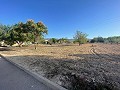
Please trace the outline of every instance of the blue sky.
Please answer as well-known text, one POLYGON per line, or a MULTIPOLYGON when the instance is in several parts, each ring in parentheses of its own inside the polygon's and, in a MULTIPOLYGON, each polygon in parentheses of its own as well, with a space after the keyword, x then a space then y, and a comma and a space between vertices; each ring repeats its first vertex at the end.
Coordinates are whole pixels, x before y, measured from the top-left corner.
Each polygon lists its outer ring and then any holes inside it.
POLYGON ((88 34, 88 38, 91 38, 99 36, 105 37, 112 36, 120 36, 120 0, 1 0, 0 3, 0 23, 5 24, 14 24, 19 22, 20 21, 25 22, 29 19, 33 19, 35 22, 40 21, 42 21, 48 28, 48 35, 44 36, 47 38, 55 37, 56 38, 63 38, 61 37, 73 38, 74 35, 77 29, 78 30, 88 34))

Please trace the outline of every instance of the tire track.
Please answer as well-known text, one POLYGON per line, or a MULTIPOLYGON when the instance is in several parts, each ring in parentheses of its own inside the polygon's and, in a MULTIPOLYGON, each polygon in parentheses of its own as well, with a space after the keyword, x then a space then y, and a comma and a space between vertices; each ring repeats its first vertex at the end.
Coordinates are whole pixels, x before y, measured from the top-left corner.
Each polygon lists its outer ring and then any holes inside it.
POLYGON ((100 55, 96 53, 94 48, 91 48, 89 51, 89 52, 93 58, 98 59, 102 57, 100 55))
MULTIPOLYGON (((100 58, 104 59, 113 60, 120 60, 120 57, 118 56, 113 55, 115 54, 111 55, 113 54, 109 55, 108 55, 106 51, 106 54, 101 54, 97 53, 96 49, 94 48, 93 48, 89 51, 100 58)), ((109 51, 109 50, 108 49, 108 51, 109 51)))

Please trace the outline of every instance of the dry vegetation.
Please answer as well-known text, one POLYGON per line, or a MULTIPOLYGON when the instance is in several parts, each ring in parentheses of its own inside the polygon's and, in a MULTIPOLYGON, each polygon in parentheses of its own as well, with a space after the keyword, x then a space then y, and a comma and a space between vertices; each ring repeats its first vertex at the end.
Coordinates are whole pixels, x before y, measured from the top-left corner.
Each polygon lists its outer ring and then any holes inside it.
MULTIPOLYGON (((98 88, 103 87, 107 89, 97 89, 100 90, 113 90, 113 86, 120 88, 120 45, 114 44, 85 44, 80 46, 76 45, 51 45, 53 46, 47 45, 38 45, 38 47, 36 51, 33 46, 18 48, 20 47, 14 47, 7 50, 7 49, 4 50, 0 48, 0 54, 4 55, 5 56, 10 60, 11 60, 20 65, 28 69, 45 77, 58 84, 71 90, 79 90, 79 89, 76 88, 82 88, 80 85, 83 85, 84 88, 80 90, 87 90, 85 88, 85 87, 90 90, 97 90, 95 89, 98 88), (77 86, 75 86, 75 85, 80 84, 77 86), (94 87, 94 89, 93 88, 91 89, 91 87, 94 87)), ((118 90, 116 89, 114 88, 114 90, 118 90)))

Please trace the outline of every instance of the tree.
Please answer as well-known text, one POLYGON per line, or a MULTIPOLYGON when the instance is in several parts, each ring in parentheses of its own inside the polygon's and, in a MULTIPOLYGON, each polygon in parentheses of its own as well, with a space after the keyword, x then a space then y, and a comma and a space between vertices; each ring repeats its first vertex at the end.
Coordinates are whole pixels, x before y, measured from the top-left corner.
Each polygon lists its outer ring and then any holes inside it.
POLYGON ((21 22, 20 22, 17 24, 13 25, 12 29, 7 33, 8 35, 6 41, 11 42, 12 42, 13 45, 15 42, 18 43, 19 46, 21 47, 21 46, 24 42, 28 40, 28 36, 27 35, 29 31, 28 30, 26 24, 25 24, 21 22))
POLYGON ((0 30, 0 41, 2 41, 4 37, 4 32, 0 30))
POLYGON ((90 43, 95 43, 96 41, 94 38, 90 40, 90 43))
POLYGON ((5 38, 4 39, 6 44, 10 45, 11 46, 15 43, 13 31, 12 33, 12 30, 11 30, 7 31, 7 33, 5 34, 5 38))
POLYGON ((104 43, 105 41, 106 40, 102 37, 96 37, 94 38, 89 42, 93 43, 97 42, 98 43, 104 43))
POLYGON ((51 38, 49 41, 49 43, 54 44, 56 44, 58 40, 55 38, 51 38))
POLYGON ((120 43, 120 36, 112 36, 114 37, 109 37, 105 39, 107 40, 111 43, 120 43))
POLYGON ((70 41, 66 38, 60 38, 59 40, 58 38, 58 43, 62 44, 65 43, 69 43, 70 41))
MULTIPOLYGON (((41 22, 37 22, 36 24, 33 20, 29 20, 25 23, 20 22, 17 24, 13 25, 12 29, 9 31, 6 39, 8 42, 12 42, 11 45, 16 42, 16 44, 17 42, 20 47, 24 42, 29 41, 34 42, 34 44, 38 43, 38 40, 42 38, 44 35, 42 34, 46 33, 47 35, 47 27, 41 22)), ((35 44, 35 48, 36 50, 36 46, 35 44)))
POLYGON ((97 40, 97 42, 104 43, 104 38, 102 37, 98 37, 97 40))
POLYGON ((0 24, 0 40, 2 41, 6 39, 6 35, 7 31, 9 31, 11 28, 11 26, 7 25, 0 24))
POLYGON ((74 37, 73 37, 75 42, 78 42, 79 44, 80 45, 86 43, 87 43, 88 39, 87 38, 88 35, 85 33, 79 32, 81 31, 76 31, 76 33, 74 37))
POLYGON ((28 20, 26 23, 27 27, 29 31, 29 33, 33 34, 31 35, 34 40, 35 48, 36 50, 36 43, 38 43, 38 39, 44 36, 45 33, 46 35, 48 31, 46 26, 41 22, 37 22, 36 24, 33 20, 28 20))
MULTIPOLYGON (((34 44, 39 43, 37 42, 41 39, 43 39, 45 33, 46 35, 48 31, 46 26, 41 22, 37 22, 36 24, 33 20, 29 20, 25 23, 21 22, 12 26, 4 25, 0 24, 0 40, 5 40, 6 42, 7 43, 11 45, 15 44, 13 43, 18 43, 19 47, 20 46, 24 43, 22 42, 30 41, 36 43, 34 44)), ((35 44, 35 48, 36 50, 36 46, 35 44)))

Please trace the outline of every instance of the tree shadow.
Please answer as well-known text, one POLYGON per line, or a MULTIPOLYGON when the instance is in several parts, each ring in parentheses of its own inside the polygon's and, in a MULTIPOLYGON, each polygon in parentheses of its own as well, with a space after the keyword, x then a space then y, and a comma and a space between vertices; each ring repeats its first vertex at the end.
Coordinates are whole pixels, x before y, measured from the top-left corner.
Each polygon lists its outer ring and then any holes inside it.
POLYGON ((0 47, 0 51, 14 51, 14 50, 8 47, 0 47))
POLYGON ((44 77, 51 79, 57 77, 58 77, 61 83, 61 87, 62 86, 69 89, 67 90, 71 90, 70 87, 73 90, 79 90, 79 87, 83 88, 82 90, 88 90, 83 87, 89 88, 89 90, 102 90, 102 89, 99 89, 99 85, 102 88, 103 87, 103 90, 117 90, 119 89, 113 89, 114 87, 120 87, 120 59, 120 55, 114 55, 114 56, 110 54, 102 54, 98 55, 94 54, 74 54, 72 55, 68 55, 71 56, 81 57, 84 59, 76 60, 63 58, 63 59, 58 58, 58 59, 51 57, 53 56, 45 55, 34 55, 16 56, 10 56, 6 58, 13 60, 14 62, 15 60, 20 64, 27 67, 28 68, 37 73, 42 72, 44 73, 44 77), (94 89, 94 88, 98 86, 98 89, 94 89), (111 58, 107 59, 107 57, 110 57, 111 55, 111 58), (109 87, 108 89, 104 87, 109 87), (71 73, 70 75, 67 73, 71 73), (95 81, 93 79, 94 77, 95 81), (77 87, 77 89, 74 88, 77 87), (82 78, 82 82, 81 80, 82 78), (82 84, 83 86, 81 86, 82 84), (111 87, 112 89, 110 89, 111 87))
POLYGON ((72 44, 57 44, 47 45, 47 44, 42 47, 59 47, 72 46, 78 46, 80 45, 72 44))

